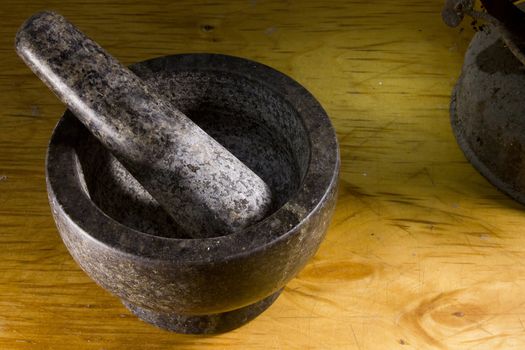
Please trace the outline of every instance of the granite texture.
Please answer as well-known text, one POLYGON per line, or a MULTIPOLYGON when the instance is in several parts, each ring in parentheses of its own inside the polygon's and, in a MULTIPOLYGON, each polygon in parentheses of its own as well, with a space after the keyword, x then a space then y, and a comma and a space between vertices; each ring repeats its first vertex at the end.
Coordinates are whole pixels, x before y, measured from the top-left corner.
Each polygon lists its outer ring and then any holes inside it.
MULTIPOLYGON (((125 67, 61 16, 55 13, 45 12, 35 15, 26 21, 17 34, 16 41, 17 52, 36 74, 43 80, 80 120, 132 175, 175 221, 178 227, 191 237, 213 237, 237 231, 264 218, 273 207, 270 187, 253 171, 194 123, 178 109, 180 102, 176 99, 165 99, 162 95, 163 90, 154 89, 125 67)), ((268 106, 252 106, 262 113, 268 106)))
POLYGON ((165 314, 152 311, 124 301, 124 305, 133 313, 141 319, 160 328, 187 334, 210 334, 223 333, 234 329, 252 320, 269 307, 277 298, 281 294, 281 289, 275 293, 251 305, 229 312, 207 315, 193 315, 165 314))
POLYGON ((325 112, 312 95, 287 76, 259 63, 229 56, 206 54, 191 54, 161 57, 134 65, 130 68, 165 99, 178 105, 182 112, 228 148, 232 154, 251 167, 268 185, 274 194, 275 210, 261 221, 237 232, 212 238, 187 238, 161 209, 155 199, 125 172, 122 166, 68 110, 56 127, 50 142, 47 158, 47 186, 52 212, 63 240, 75 260, 100 285, 120 298, 129 309, 144 320, 160 327, 183 333, 211 333, 225 331, 249 321, 273 302, 275 294, 300 271, 317 250, 326 232, 335 206, 339 165, 339 152, 334 131, 325 112))
POLYGON ((98 284, 119 297, 129 310, 145 321, 176 332, 205 334, 228 331, 251 320, 271 305, 287 282, 296 275, 316 251, 325 234, 335 205, 339 160, 337 141, 329 120, 319 103, 301 86, 286 76, 264 65, 231 56, 203 54, 167 56, 140 63, 126 69, 56 13, 41 13, 30 18, 19 31, 16 42, 17 52, 69 107, 53 132, 47 155, 46 176, 50 205, 61 236, 74 259, 98 284))
POLYGON ((521 63, 505 46, 498 31, 492 25, 485 25, 483 31, 478 32, 473 38, 466 53, 461 75, 452 94, 451 113, 452 126, 457 140, 466 157, 480 173, 499 189, 525 205, 525 108, 522 89, 525 84, 525 72, 521 63))

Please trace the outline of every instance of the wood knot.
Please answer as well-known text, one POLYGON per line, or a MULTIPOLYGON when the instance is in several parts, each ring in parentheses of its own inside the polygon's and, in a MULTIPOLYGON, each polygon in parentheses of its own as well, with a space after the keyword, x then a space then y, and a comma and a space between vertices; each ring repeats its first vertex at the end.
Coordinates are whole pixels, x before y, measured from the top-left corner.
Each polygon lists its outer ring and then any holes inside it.
POLYGON ((214 30, 216 28, 212 25, 208 24, 203 24, 205 25, 201 25, 201 30, 205 32, 210 32, 214 30))

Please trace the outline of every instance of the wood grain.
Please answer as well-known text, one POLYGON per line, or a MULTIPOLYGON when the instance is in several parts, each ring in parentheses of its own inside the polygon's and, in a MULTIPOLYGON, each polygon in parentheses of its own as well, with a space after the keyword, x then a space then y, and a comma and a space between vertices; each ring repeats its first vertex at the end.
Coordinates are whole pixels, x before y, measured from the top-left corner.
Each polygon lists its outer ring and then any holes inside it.
POLYGON ((0 349, 12 349, 338 349, 525 349, 525 219, 523 208, 497 191, 467 163, 453 139, 448 120, 449 93, 458 75, 471 32, 466 22, 463 30, 446 28, 440 21, 441 0, 360 1, 176 1, 36 1, 4 0, 0 6, 0 107, 0 349), (93 283, 72 260, 58 236, 47 205, 44 175, 44 159, 48 137, 64 108, 15 55, 12 42, 18 26, 33 12, 50 8, 62 13, 126 64, 156 56, 187 52, 216 52, 247 57, 277 68, 302 83, 319 99, 333 120, 341 145, 342 171, 337 211, 325 242, 311 263, 287 287, 276 303, 255 321, 233 332, 213 337, 182 336, 159 330, 137 320, 113 297, 93 283))

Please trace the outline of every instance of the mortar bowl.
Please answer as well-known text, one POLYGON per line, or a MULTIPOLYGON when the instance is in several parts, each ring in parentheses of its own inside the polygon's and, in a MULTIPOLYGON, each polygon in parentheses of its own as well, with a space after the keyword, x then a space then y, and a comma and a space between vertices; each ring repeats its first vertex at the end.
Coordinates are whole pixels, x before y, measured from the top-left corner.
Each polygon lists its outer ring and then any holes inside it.
POLYGON ((335 205, 340 160, 336 136, 327 115, 315 98, 299 84, 283 74, 256 62, 230 56, 207 54, 185 54, 157 58, 132 65, 132 70, 253 170, 271 187, 274 198, 274 209, 265 219, 237 232, 205 239, 188 238, 142 187, 68 110, 53 131, 47 154, 46 177, 50 206, 61 237, 73 258, 94 281, 119 298, 129 310, 143 320, 162 328, 181 333, 206 334, 226 332, 249 322, 272 304, 283 288, 304 266, 317 250, 326 233, 335 205))

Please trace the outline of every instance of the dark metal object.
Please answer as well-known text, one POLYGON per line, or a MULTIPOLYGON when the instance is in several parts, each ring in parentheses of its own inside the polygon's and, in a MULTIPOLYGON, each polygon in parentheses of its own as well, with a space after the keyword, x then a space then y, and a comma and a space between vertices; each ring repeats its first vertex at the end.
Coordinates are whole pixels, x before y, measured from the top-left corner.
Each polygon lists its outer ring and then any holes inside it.
POLYGON ((519 1, 503 0, 480 0, 483 6, 489 14, 502 23, 522 44, 525 37, 525 13, 519 8, 523 6, 512 4, 519 1))
POLYGON ((450 110, 452 127, 457 140, 466 157, 482 175, 503 192, 525 205, 525 119, 525 106, 523 102, 522 89, 525 84, 525 57, 523 50, 525 28, 523 4, 513 5, 514 1, 505 0, 499 1, 481 0, 487 11, 475 11, 473 0, 446 0, 442 13, 443 19, 448 26, 457 26, 465 15, 484 22, 472 40, 466 53, 461 75, 453 91, 450 110))
POLYGON ((460 146, 468 159, 480 173, 499 189, 525 205, 525 109, 523 89, 525 85, 525 72, 522 64, 505 46, 500 34, 493 26, 489 25, 483 31, 476 33, 467 51, 461 75, 453 92, 451 107, 451 118, 453 130, 460 146))

